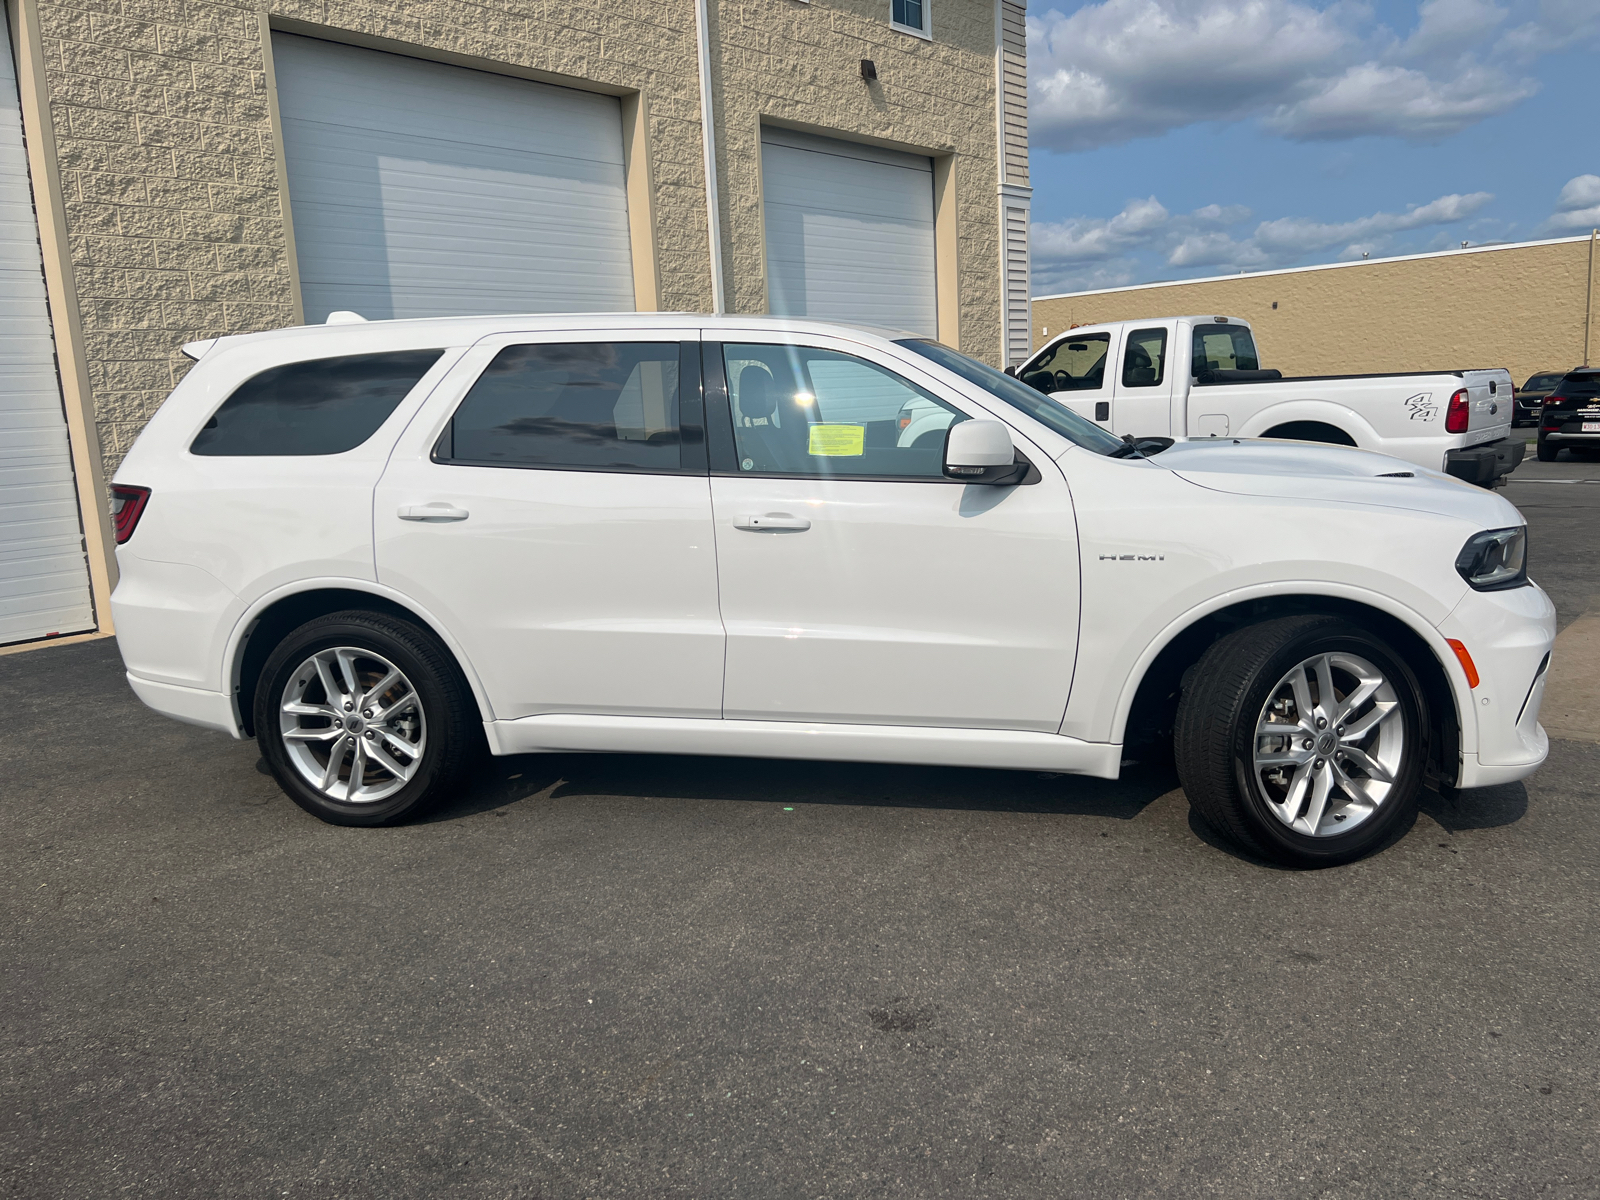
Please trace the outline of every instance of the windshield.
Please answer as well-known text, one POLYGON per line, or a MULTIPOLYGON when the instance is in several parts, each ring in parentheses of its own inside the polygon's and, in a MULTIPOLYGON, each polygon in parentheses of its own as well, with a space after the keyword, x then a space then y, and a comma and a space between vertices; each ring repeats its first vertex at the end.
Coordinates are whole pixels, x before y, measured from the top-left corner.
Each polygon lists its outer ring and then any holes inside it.
POLYGON ((1549 374, 1531 377, 1524 386, 1524 390, 1543 390, 1552 389, 1561 382, 1564 376, 1559 374, 1549 374))
POLYGON ((1100 454, 1109 454, 1125 444, 1122 440, 1016 379, 937 342, 923 339, 907 339, 896 343, 949 370, 981 388, 994 397, 1021 411, 1077 445, 1100 454))

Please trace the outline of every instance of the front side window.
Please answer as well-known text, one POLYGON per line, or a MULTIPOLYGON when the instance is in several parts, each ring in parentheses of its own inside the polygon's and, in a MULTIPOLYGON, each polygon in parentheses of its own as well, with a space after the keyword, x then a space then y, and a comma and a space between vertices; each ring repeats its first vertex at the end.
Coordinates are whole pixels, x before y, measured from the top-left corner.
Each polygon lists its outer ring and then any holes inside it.
POLYGON ((282 365, 257 374, 240 385, 216 411, 189 447, 194 455, 228 457, 333 455, 353 449, 371 437, 444 352, 439 348, 318 359, 282 365))
POLYGON ((1194 327, 1192 349, 1192 375, 1198 376, 1208 371, 1219 370, 1259 370, 1259 362, 1251 331, 1248 327, 1225 324, 1198 325, 1194 327))
POLYGON ((682 468, 679 390, 679 344, 586 342, 512 345, 501 349, 459 405, 435 452, 435 460, 476 465, 566 469, 672 471, 682 468))
POLYGON ((1158 386, 1163 382, 1167 336, 1166 329, 1139 329, 1129 333, 1125 351, 1121 386, 1130 388, 1158 386))
POLYGON ((740 473, 942 480, 945 430, 966 416, 895 373, 863 359, 829 350, 803 346, 730 344, 722 347, 732 413, 737 466, 740 473))
POLYGON ((986 392, 990 396, 1024 413, 1074 444, 1102 455, 1110 455, 1126 449, 1126 443, 1062 404, 996 369, 935 341, 924 339, 908 339, 895 344, 926 358, 986 392))
POLYGON ((927 0, 892 0, 892 8, 891 17, 894 24, 920 32, 927 32, 927 0))
POLYGON ((1073 391, 1096 391, 1103 388, 1110 341, 1110 333, 1100 332, 1077 337, 1069 337, 1046 350, 1021 376, 1023 382, 1044 392, 1073 391))

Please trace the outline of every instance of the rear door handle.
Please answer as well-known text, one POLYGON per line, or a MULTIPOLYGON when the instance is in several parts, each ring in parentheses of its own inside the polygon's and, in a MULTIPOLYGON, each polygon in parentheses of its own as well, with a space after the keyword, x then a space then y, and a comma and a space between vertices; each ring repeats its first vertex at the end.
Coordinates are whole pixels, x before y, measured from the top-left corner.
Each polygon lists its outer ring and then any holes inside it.
POLYGON ((786 513, 770 513, 769 514, 736 516, 733 523, 736 529, 750 531, 806 531, 812 526, 808 518, 796 517, 786 513))
POLYGON ((465 520, 471 515, 467 510, 442 502, 434 502, 423 505, 409 505, 400 507, 398 513, 399 519, 414 521, 449 522, 465 520))

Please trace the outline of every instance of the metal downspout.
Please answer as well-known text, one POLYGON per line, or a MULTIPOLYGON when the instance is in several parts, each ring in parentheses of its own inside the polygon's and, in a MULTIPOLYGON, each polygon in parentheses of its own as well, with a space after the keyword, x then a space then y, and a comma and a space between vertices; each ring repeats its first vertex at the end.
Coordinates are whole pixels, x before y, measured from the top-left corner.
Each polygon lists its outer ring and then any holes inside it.
POLYGON ((710 259, 714 314, 726 314, 725 288, 722 256, 720 212, 719 208, 713 97, 712 90, 707 0, 696 0, 699 77, 710 259))

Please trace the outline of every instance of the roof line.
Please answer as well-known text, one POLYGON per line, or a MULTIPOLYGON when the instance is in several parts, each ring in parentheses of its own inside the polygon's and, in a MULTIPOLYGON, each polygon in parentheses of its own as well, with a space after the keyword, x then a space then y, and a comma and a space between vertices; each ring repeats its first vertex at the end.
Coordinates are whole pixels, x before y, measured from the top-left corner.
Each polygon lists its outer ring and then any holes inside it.
POLYGON ((1588 241, 1591 235, 1488 245, 1374 259, 1364 259, 1253 272, 1175 280, 1169 280, 1032 297, 1030 302, 1091 296, 1157 288, 1255 278, 1419 260, 1588 241))

